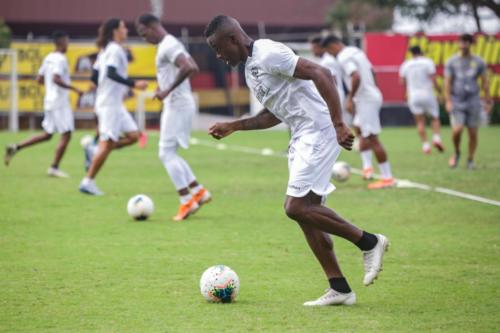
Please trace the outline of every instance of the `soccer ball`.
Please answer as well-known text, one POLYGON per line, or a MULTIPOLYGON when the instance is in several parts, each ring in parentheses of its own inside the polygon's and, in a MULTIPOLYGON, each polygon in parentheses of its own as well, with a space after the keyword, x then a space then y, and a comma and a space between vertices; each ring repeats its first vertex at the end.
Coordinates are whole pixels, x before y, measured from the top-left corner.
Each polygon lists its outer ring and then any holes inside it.
POLYGON ((91 135, 87 134, 81 138, 80 143, 82 148, 87 148, 85 147, 89 146, 94 143, 94 139, 91 135))
POLYGON ((146 220, 154 211, 154 204, 151 198, 143 194, 139 194, 132 197, 128 202, 127 206, 127 210, 129 215, 136 220, 146 220))
POLYGON ((200 289, 203 296, 207 301, 227 303, 234 302, 239 292, 240 283, 237 274, 229 267, 222 265, 217 265, 209 268, 204 272, 200 280, 200 289))
POLYGON ((342 182, 347 180, 350 176, 350 167, 348 163, 341 161, 339 161, 334 164, 332 172, 332 178, 338 181, 342 182))

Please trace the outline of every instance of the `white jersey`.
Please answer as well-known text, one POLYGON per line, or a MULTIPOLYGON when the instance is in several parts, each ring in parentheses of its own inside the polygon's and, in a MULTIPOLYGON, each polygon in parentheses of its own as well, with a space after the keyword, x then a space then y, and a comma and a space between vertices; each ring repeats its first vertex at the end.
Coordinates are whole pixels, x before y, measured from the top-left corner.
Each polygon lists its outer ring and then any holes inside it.
MULTIPOLYGON (((167 34, 159 44, 157 49, 156 58, 157 79, 160 89, 164 90, 170 87, 173 83, 179 72, 179 68, 175 64, 177 57, 182 54, 189 58, 190 56, 183 45, 176 38, 169 34, 167 34)), ((186 99, 187 98, 192 99, 191 85, 190 84, 189 79, 186 79, 178 85, 167 97, 164 101, 166 104, 172 100, 186 99)))
POLYGON ((431 59, 421 56, 416 57, 405 61, 401 66, 398 75, 406 80, 407 88, 407 94, 409 99, 415 96, 425 96, 429 97, 434 96, 432 76, 436 73, 435 65, 431 59))
POLYGON ((254 42, 252 52, 247 59, 245 66, 245 76, 247 84, 252 92, 263 106, 291 128, 292 138, 307 134, 316 133, 332 124, 328 107, 312 81, 293 78, 294 71, 299 58, 291 49, 284 44, 267 39, 261 39, 254 42))
POLYGON ((70 84, 69 66, 65 55, 60 52, 51 52, 45 57, 39 70, 38 75, 43 76, 45 88, 44 109, 47 110, 54 110, 70 108, 69 95, 69 90, 58 86, 54 81, 54 76, 59 75, 66 84, 70 84))
POLYGON ((321 58, 320 63, 325 68, 329 69, 332 75, 335 79, 337 89, 342 105, 345 98, 345 94, 343 86, 343 80, 342 69, 339 63, 336 58, 326 52, 325 52, 321 58))
MULTIPOLYGON (((351 85, 351 75, 357 71, 360 77, 360 84, 354 97, 354 101, 369 101, 374 100, 378 101, 382 99, 382 96, 380 91, 376 85, 372 70, 372 66, 366 55, 357 47, 346 46, 336 56, 342 68, 344 77, 345 77, 347 82, 351 85)), ((352 85, 348 88, 352 89, 352 85)))
POLYGON ((112 80, 107 75, 107 68, 111 66, 116 68, 118 74, 127 79, 128 60, 124 48, 115 42, 110 42, 100 54, 97 61, 99 74, 98 81, 96 104, 96 109, 111 107, 117 107, 123 105, 123 100, 130 87, 112 80))

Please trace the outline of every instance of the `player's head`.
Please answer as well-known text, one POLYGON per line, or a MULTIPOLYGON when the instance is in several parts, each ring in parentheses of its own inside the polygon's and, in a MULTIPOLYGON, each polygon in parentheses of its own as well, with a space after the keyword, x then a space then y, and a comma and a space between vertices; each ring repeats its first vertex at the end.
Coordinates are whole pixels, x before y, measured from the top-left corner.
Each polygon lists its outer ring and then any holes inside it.
POLYGON ((410 46, 409 50, 413 57, 419 56, 423 54, 421 48, 417 45, 415 45, 411 47, 410 46))
POLYGON ((332 34, 323 39, 322 44, 322 45, 326 52, 327 52, 335 56, 341 51, 344 46, 344 45, 341 39, 337 36, 332 34))
POLYGON ((311 49, 311 51, 315 57, 322 57, 324 53, 325 52, 323 47, 322 46, 322 37, 319 35, 314 35, 309 38, 309 42, 311 49))
POLYGON ((102 45, 102 47, 106 47, 109 42, 114 41, 119 42, 117 43, 123 42, 127 39, 128 31, 124 22, 124 21, 117 18, 110 18, 101 25, 99 29, 98 35, 98 45, 102 45))
POLYGON ((141 37, 147 42, 152 44, 156 44, 160 43, 164 36, 165 32, 162 26, 160 21, 157 17, 150 13, 146 13, 138 17, 136 21, 136 29, 140 37, 141 37))
POLYGON ((247 34, 245 33, 237 20, 231 17, 223 15, 218 15, 211 20, 206 27, 205 31, 205 35, 207 42, 212 49, 216 52, 217 58, 221 59, 231 66, 235 66, 245 61, 248 55, 247 42, 251 41, 247 34))
POLYGON ((459 40, 459 48, 461 52, 461 53, 466 55, 470 53, 470 49, 473 43, 474 43, 474 39, 472 35, 467 33, 465 34, 460 35, 459 40))
POLYGON ((52 34, 52 38, 53 42, 58 50, 64 53, 66 52, 68 47, 69 41, 69 37, 67 33, 63 31, 54 31, 52 34))

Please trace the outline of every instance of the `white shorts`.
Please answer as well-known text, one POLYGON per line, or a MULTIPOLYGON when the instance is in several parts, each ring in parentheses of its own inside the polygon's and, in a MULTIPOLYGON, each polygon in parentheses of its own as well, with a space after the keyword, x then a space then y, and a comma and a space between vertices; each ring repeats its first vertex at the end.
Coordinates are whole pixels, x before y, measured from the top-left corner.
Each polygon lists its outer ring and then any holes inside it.
POLYGON ((408 101, 408 105, 411 112, 415 115, 421 115, 426 114, 434 118, 439 117, 439 106, 436 99, 435 95, 416 95, 410 97, 408 101))
POLYGON ((184 100, 179 100, 164 102, 163 109, 161 116, 159 145, 160 149, 163 147, 170 147, 179 145, 186 150, 189 146, 189 142, 193 117, 196 111, 196 105, 194 99, 182 99, 184 100))
POLYGON ((376 135, 380 134, 381 130, 381 126, 380 119, 379 115, 382 104, 382 100, 377 100, 376 99, 369 101, 354 101, 355 109, 355 114, 353 122, 353 125, 361 129, 361 137, 365 138, 371 135, 376 135))
POLYGON ((320 196, 326 196, 336 189, 330 181, 333 166, 339 155, 341 150, 337 140, 335 131, 333 127, 328 127, 316 133, 305 135, 292 139, 290 143, 288 157, 289 179, 286 194, 293 197, 303 197, 311 191, 320 196))
POLYGON ((44 131, 50 134, 54 134, 56 132, 61 134, 74 131, 74 119, 73 114, 71 108, 67 107, 66 108, 51 110, 46 110, 44 113, 44 118, 42 122, 42 127, 44 131))
POLYGON ((98 123, 100 139, 102 141, 106 141, 111 140, 115 142, 119 140, 121 134, 138 131, 137 125, 130 114, 123 105, 121 105, 114 107, 104 107, 95 109, 98 117, 98 123))

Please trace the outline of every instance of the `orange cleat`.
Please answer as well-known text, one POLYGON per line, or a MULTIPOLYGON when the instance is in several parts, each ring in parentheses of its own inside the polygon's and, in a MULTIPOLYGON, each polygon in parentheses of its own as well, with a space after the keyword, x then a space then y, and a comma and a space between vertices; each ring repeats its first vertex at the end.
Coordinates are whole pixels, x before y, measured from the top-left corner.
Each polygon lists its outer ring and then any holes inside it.
POLYGON ((395 187, 396 185, 396 181, 392 178, 388 179, 382 179, 375 182, 371 183, 368 185, 368 189, 381 189, 395 187))
POLYGON ((211 201, 212 199, 212 197, 209 191, 204 188, 203 188, 197 192, 197 193, 193 195, 193 198, 199 206, 201 206, 211 201))
POLYGON ((140 148, 145 148, 146 144, 147 146, 148 138, 148 134, 145 132, 141 132, 139 136, 138 144, 140 148))
POLYGON ((369 180, 373 179, 373 172, 374 174, 373 168, 369 167, 370 168, 364 168, 363 171, 363 175, 362 175, 364 180, 369 180))
POLYGON ((182 204, 180 205, 179 210, 176 216, 172 217, 174 221, 181 221, 186 219, 192 214, 196 212, 199 208, 199 206, 197 202, 196 202, 193 197, 192 199, 187 202, 188 203, 182 204))

